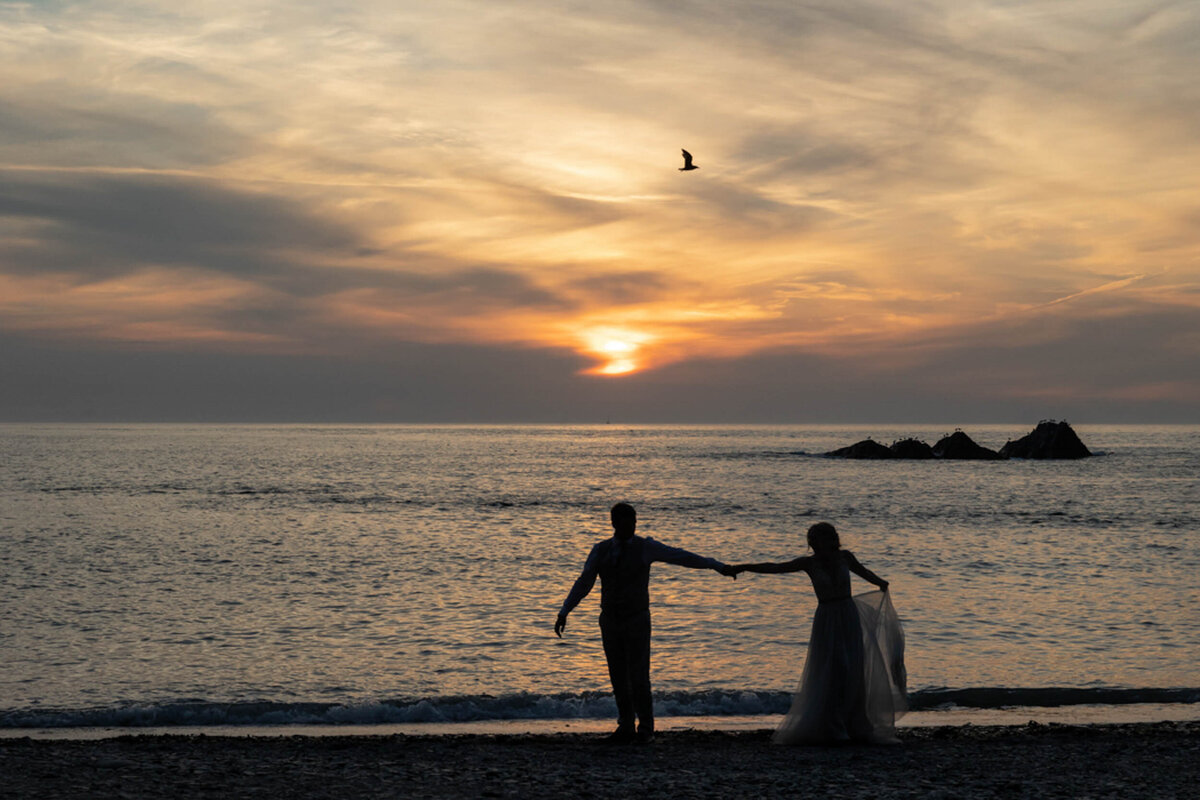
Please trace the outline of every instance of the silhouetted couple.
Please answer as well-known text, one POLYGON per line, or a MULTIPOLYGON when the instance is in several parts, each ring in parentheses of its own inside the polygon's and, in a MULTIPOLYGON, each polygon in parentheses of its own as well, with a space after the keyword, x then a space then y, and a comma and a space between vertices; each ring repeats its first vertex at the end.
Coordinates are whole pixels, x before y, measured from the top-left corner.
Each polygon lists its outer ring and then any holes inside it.
POLYGON ((601 581, 601 635, 618 712, 618 729, 606 739, 611 743, 650 742, 654 735, 654 715, 649 673, 651 625, 648 588, 651 563, 659 561, 697 569, 711 569, 735 579, 741 571, 770 574, 807 572, 818 599, 801 685, 790 710, 772 740, 785 744, 829 744, 853 741, 895 743, 894 721, 906 709, 902 630, 886 591, 889 584, 859 563, 852 553, 841 549, 836 529, 827 522, 811 526, 806 539, 814 554, 786 561, 730 565, 636 535, 636 511, 627 503, 618 503, 610 510, 614 536, 594 545, 555 622, 555 634, 561 637, 569 613, 588 595, 598 575, 601 581), (883 590, 851 596, 850 571, 883 590))

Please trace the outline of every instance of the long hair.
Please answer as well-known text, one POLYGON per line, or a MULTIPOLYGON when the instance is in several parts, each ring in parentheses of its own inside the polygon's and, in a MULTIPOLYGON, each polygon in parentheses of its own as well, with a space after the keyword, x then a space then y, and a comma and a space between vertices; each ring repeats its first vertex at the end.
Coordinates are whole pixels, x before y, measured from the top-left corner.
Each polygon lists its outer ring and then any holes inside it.
POLYGON ((807 532, 807 541, 809 546, 816 554, 821 555, 824 550, 831 554, 837 552, 840 548, 840 539, 834 526, 827 522, 820 522, 811 526, 807 532))

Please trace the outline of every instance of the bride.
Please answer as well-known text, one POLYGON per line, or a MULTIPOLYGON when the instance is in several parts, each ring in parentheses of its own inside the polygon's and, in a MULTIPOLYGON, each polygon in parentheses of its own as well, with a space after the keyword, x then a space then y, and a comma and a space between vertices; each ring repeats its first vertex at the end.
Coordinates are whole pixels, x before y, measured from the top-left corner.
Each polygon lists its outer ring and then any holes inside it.
POLYGON ((862 565, 850 551, 842 550, 836 529, 823 521, 809 528, 806 539, 814 554, 785 562, 730 565, 729 572, 781 573, 808 572, 818 600, 799 691, 795 695, 790 710, 772 740, 780 744, 833 744, 849 742, 896 743, 895 720, 906 711, 903 631, 887 594, 888 583, 862 565), (883 590, 851 596, 850 571, 883 590))

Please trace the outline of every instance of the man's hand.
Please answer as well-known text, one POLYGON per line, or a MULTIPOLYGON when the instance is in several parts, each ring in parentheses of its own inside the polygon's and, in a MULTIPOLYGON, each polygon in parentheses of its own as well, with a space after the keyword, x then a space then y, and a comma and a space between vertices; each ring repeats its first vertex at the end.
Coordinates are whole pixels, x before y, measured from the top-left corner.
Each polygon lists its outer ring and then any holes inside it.
POLYGON ((735 566, 731 565, 723 565, 719 570, 720 574, 730 577, 736 580, 739 572, 735 566))
POLYGON ((565 629, 567 619, 565 614, 558 614, 554 627, 554 631, 557 637, 561 638, 563 630, 565 629))

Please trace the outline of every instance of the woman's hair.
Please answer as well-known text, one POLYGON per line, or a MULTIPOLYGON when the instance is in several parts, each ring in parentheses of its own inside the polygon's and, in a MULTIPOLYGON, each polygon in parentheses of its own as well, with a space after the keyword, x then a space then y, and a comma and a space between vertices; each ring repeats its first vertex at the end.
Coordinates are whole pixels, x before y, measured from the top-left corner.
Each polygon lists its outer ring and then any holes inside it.
POLYGON ((833 525, 827 522, 819 522, 809 528, 807 534, 807 541, 811 549, 815 552, 827 548, 833 551, 840 549, 840 542, 838 534, 833 525))

